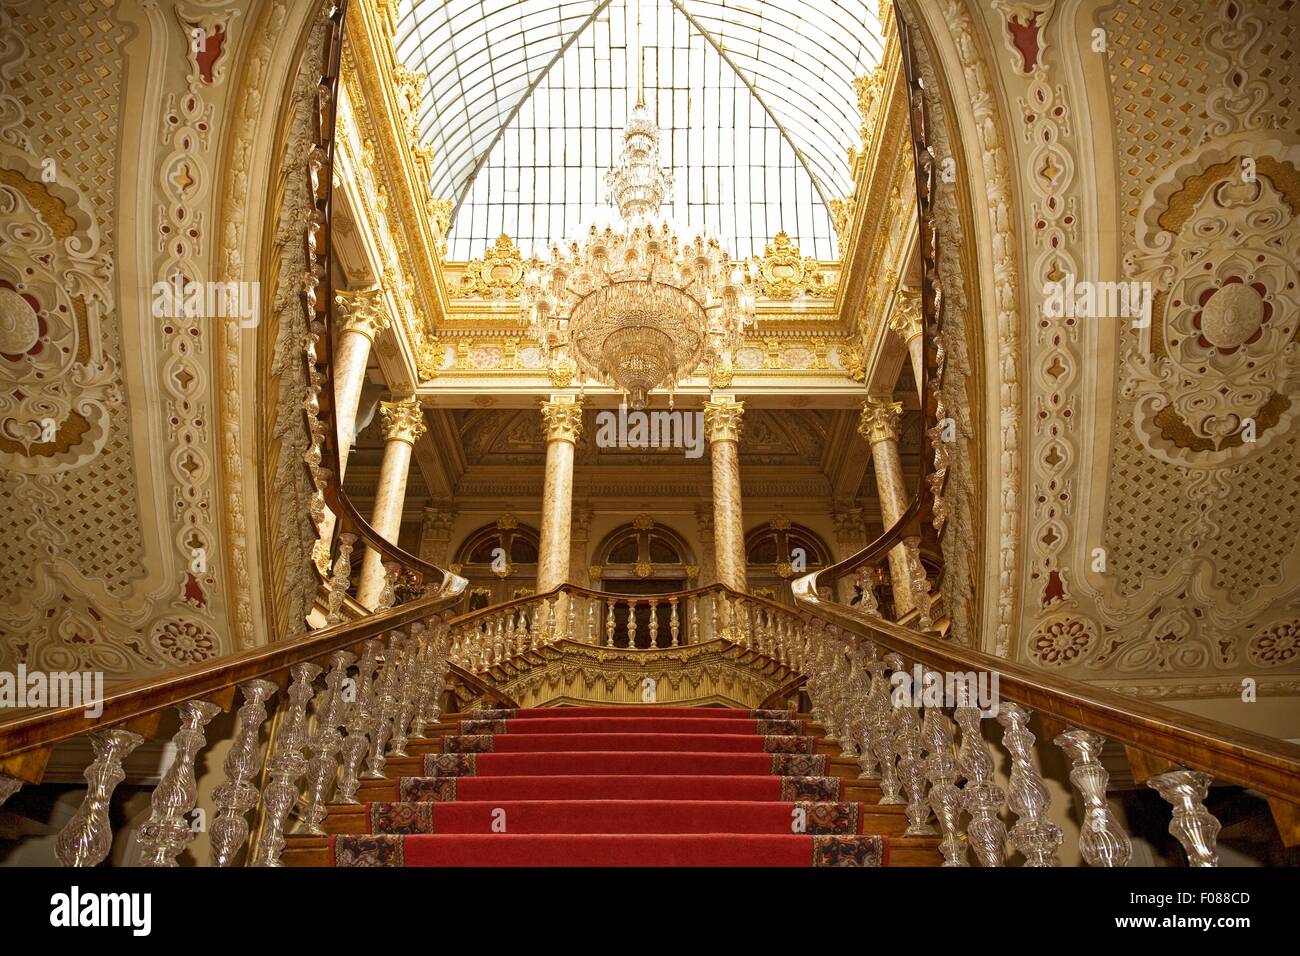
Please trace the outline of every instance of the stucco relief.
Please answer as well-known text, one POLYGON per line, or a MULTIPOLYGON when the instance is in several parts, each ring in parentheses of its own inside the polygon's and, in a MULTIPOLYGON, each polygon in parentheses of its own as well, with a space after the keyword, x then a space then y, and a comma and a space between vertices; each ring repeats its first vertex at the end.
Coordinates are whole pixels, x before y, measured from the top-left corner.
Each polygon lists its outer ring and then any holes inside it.
POLYGON ((1289 630, 1298 591, 1300 524, 1292 504, 1300 494, 1300 438, 1293 420, 1300 311, 1295 271, 1300 234, 1294 216, 1300 196, 1295 120, 1269 111, 1296 87, 1289 55, 1298 29, 1277 4, 1251 6, 1223 2, 1211 9, 1160 3, 1122 3, 1099 18, 1111 37, 1110 74, 1125 242, 1122 279, 1151 284, 1151 322, 1124 322, 1115 330, 1119 361, 1100 565, 1095 563, 1076 590, 1101 627, 1096 648, 1080 661, 1084 673, 1132 678, 1158 673, 1174 679, 1162 693, 1200 693, 1215 672, 1256 674, 1281 693, 1291 686, 1276 673, 1296 671, 1289 630), (1175 28, 1186 31, 1199 56, 1177 57, 1167 38, 1175 28), (1142 16, 1141 35, 1130 25, 1142 16))

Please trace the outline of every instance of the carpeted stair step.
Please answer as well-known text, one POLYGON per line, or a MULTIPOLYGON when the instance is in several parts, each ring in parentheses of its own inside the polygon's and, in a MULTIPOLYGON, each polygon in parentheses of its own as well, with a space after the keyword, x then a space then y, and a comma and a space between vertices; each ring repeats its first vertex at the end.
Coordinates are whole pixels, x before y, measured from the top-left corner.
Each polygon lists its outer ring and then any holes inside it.
POLYGON ((580 774, 536 776, 435 777, 403 778, 399 781, 397 802, 505 801, 514 800, 638 800, 793 801, 831 802, 840 800, 842 789, 838 777, 783 777, 766 774, 708 775, 627 773, 614 775, 580 774))
POLYGON ((495 753, 621 751, 656 752, 735 753, 785 753, 808 754, 813 753, 816 738, 786 735, 761 736, 756 734, 597 733, 537 734, 510 734, 506 733, 443 737, 443 750, 448 753, 495 753))
POLYGON ((459 735, 472 735, 490 733, 517 735, 590 734, 598 733, 690 735, 694 734, 751 735, 804 735, 803 722, 794 720, 709 718, 624 716, 594 717, 556 717, 516 719, 468 719, 460 721, 459 735))
POLYGON ((331 862, 336 866, 363 867, 507 867, 530 866, 571 867, 699 867, 703 866, 762 867, 879 866, 888 864, 889 840, 880 836, 863 835, 669 834, 504 834, 480 835, 436 834, 398 835, 339 835, 329 839, 331 862))
POLYGON ((615 750, 557 750, 514 753, 430 754, 423 758, 424 776, 531 776, 589 774, 650 774, 738 775, 771 774, 782 776, 826 776, 827 761, 824 755, 809 754, 615 750))
POLYGON ((830 802, 722 801, 691 800, 510 800, 368 804, 366 811, 369 833, 548 834, 641 834, 706 833, 763 834, 861 834, 865 808, 856 803, 830 802))
POLYGON ((720 707, 684 707, 645 705, 607 707, 593 706, 581 706, 550 708, 521 708, 513 710, 477 710, 460 716, 472 719, 505 719, 594 717, 599 718, 624 717, 655 717, 716 718, 737 720, 770 719, 790 719, 795 716, 791 710, 748 710, 720 707))

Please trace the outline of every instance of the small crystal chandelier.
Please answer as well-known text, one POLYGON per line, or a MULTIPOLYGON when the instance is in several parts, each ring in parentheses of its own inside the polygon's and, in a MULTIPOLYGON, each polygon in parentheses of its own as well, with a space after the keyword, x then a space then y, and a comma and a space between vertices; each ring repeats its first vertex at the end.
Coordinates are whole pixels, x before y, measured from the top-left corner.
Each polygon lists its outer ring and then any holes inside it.
POLYGON ((754 281, 745 263, 735 262, 713 237, 680 238, 659 210, 669 197, 672 180, 659 161, 659 131, 640 93, 625 130, 619 159, 606 175, 607 202, 616 207, 622 220, 602 229, 592 225, 584 241, 572 241, 566 249, 554 244, 546 261, 532 260, 526 273, 523 297, 536 336, 548 361, 557 353, 573 361, 581 376, 621 388, 633 409, 644 408, 651 390, 666 386, 671 389, 703 364, 727 364, 754 317, 754 281))

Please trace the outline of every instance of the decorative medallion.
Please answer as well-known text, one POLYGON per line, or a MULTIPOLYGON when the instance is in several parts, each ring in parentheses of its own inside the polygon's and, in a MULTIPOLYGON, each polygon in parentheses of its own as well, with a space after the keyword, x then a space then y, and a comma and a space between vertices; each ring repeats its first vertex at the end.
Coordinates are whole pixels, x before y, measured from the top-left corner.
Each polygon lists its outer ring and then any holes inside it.
POLYGON ((768 245, 763 256, 755 260, 758 272, 759 290, 769 298, 793 298, 805 295, 825 298, 835 296, 836 285, 829 281, 816 259, 802 256, 799 249, 786 232, 780 231, 768 245))
POLYGON ((1090 621, 1074 617, 1057 617, 1040 624, 1029 639, 1030 654, 1043 666, 1060 667, 1071 665, 1086 657, 1096 643, 1096 632, 1090 621))
POLYGON ((1270 157, 1259 143, 1240 141, 1206 146, 1189 156, 1154 186, 1139 228, 1139 250, 1126 261, 1131 276, 1151 285, 1150 327, 1141 330, 1141 348, 1126 357, 1123 394, 1134 401, 1133 423, 1144 446, 1159 459, 1186 466, 1223 467, 1259 453, 1290 431, 1300 390, 1300 343, 1295 342, 1300 316, 1300 234, 1295 211, 1300 208, 1300 148, 1276 148, 1270 157), (1253 172, 1243 176, 1243 163, 1249 158, 1253 172))
POLYGON ((1248 658, 1256 665, 1266 667, 1279 667, 1294 661, 1300 653, 1300 618, 1275 623, 1260 630, 1250 640, 1247 651, 1248 658))
POLYGON ((507 234, 503 234, 485 252, 482 258, 468 262, 458 284, 450 286, 449 295, 453 298, 478 297, 498 299, 516 299, 522 294, 525 268, 519 249, 507 234))

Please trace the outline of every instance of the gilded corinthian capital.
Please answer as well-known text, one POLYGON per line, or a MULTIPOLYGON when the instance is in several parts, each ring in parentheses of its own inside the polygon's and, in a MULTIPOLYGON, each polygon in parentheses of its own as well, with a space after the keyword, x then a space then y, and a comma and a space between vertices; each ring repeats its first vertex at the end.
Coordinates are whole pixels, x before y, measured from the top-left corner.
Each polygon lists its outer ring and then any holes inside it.
POLYGON ((739 441, 744 407, 744 403, 730 399, 717 402, 705 402, 703 408, 707 437, 710 442, 739 441))
POLYGON ((426 431, 422 407, 418 401, 413 399, 391 402, 380 401, 380 412, 383 437, 387 441, 403 441, 413 445, 417 439, 423 435, 426 431))
POLYGON ((335 296, 335 303, 341 323, 341 332, 356 332, 365 336, 373 342, 379 333, 389 326, 390 320, 380 288, 353 292, 338 292, 335 296))
POLYGON ((898 428, 903 408, 901 402, 888 402, 877 399, 866 399, 863 403, 860 421, 858 427, 859 432, 872 446, 885 441, 898 441, 898 428))
POLYGON ((893 308, 888 323, 889 329, 907 343, 922 333, 920 290, 908 288, 900 288, 896 295, 893 308))
POLYGON ((555 401, 541 401, 540 406, 544 424, 546 442, 563 441, 575 444, 582 431, 582 403, 576 400, 570 399, 555 401))

